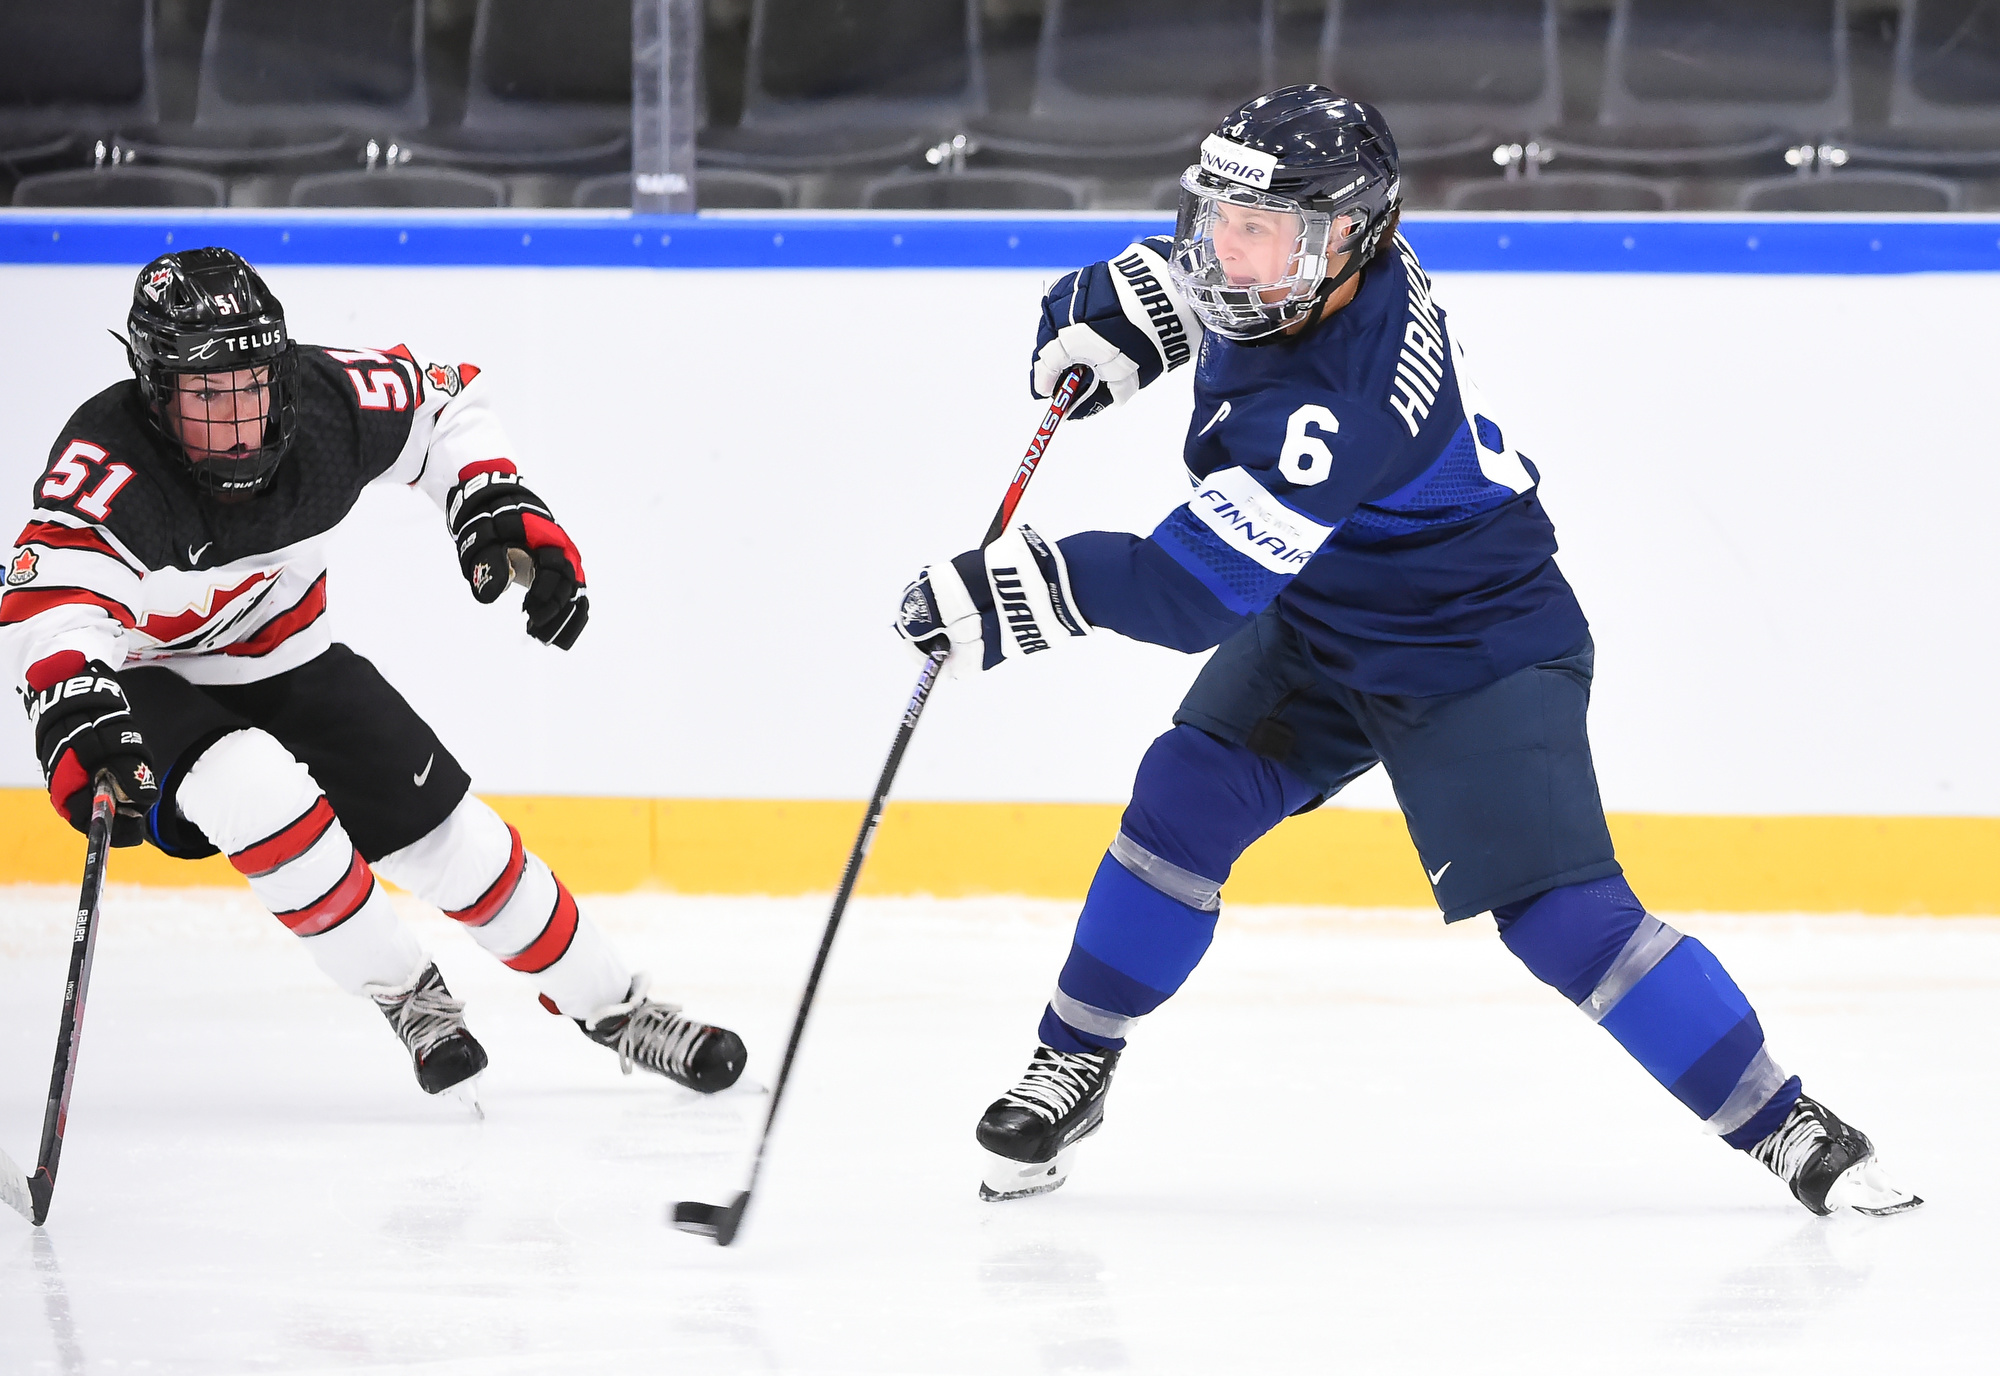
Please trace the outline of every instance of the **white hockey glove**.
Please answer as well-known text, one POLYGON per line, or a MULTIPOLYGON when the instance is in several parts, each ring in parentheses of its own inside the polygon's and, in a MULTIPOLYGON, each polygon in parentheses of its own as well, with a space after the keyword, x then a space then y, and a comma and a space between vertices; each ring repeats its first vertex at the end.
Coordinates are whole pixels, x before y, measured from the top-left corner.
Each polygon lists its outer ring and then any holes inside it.
POLYGON ((904 592, 894 631, 923 654, 943 639, 952 647, 945 669, 952 678, 969 678, 1006 661, 1041 652, 1089 634, 1092 628, 1078 609, 1061 549, 1025 525, 1014 527, 989 546, 928 566, 904 592))
POLYGON ((1166 236, 1155 236, 1134 244, 1110 261, 1097 263, 1059 279, 1044 297, 1035 353, 1031 368, 1031 391, 1036 398, 1048 399, 1065 370, 1076 363, 1089 366, 1096 384, 1070 414, 1077 419, 1128 399, 1137 390, 1190 359, 1199 340, 1199 323, 1172 285, 1165 260, 1173 242, 1166 236))

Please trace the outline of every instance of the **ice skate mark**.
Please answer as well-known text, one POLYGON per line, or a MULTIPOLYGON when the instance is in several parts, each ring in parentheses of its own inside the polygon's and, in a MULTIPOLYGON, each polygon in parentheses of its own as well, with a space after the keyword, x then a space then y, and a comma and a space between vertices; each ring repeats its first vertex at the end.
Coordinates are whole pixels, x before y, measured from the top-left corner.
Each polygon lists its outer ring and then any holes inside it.
POLYGON ((413 783, 420 788, 425 784, 434 762, 435 756, 434 751, 427 759, 426 763, 422 770, 413 775, 413 783))

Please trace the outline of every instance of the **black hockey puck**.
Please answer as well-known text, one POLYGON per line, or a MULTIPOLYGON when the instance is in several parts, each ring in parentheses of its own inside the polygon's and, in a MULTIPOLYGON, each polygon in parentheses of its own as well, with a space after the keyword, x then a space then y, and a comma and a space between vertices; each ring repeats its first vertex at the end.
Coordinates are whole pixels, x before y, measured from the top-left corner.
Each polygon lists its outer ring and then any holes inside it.
POLYGON ((685 1231, 711 1237, 721 1246, 729 1246, 738 1231, 750 1197, 748 1191, 739 1193, 729 1205, 719 1206, 697 1201, 679 1201, 671 1207, 671 1221, 674 1226, 685 1231))

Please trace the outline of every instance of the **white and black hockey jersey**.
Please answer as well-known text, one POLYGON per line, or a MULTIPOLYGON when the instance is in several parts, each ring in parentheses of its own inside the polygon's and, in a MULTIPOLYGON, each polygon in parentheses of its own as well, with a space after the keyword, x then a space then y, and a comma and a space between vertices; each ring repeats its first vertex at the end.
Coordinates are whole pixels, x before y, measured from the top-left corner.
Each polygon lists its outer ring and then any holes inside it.
POLYGON ((33 512, 8 561, 0 617, 18 670, 70 649, 112 666, 160 664, 195 684, 245 683, 293 669, 326 651, 327 537, 351 512, 364 488, 375 483, 415 486, 442 507, 468 465, 511 458, 507 435, 487 405, 477 366, 422 362, 403 345, 380 351, 300 346, 293 445, 268 486, 247 502, 224 504, 203 491, 174 447, 150 424, 137 381, 122 381, 83 403, 64 428, 34 489, 33 512))

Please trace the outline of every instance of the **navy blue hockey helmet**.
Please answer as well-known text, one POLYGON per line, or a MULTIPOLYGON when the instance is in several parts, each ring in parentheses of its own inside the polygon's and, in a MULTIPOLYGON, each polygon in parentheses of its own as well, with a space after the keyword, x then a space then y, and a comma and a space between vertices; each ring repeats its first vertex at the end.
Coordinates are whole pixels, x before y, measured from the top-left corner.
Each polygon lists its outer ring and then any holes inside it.
POLYGON ((1201 144, 1201 161, 1185 171, 1171 270, 1175 284, 1206 327, 1230 339, 1249 340, 1272 335, 1305 316, 1370 261, 1401 202, 1397 147, 1376 108, 1309 83, 1261 95, 1230 113, 1201 144), (1329 265, 1345 254, 1347 259, 1329 276, 1329 265))
POLYGON ((228 249, 209 247, 168 254, 154 260, 139 272, 127 321, 128 360, 139 383, 151 421, 186 460, 198 484, 216 494, 249 495, 270 483, 294 438, 297 361, 280 302, 246 260, 228 249))

